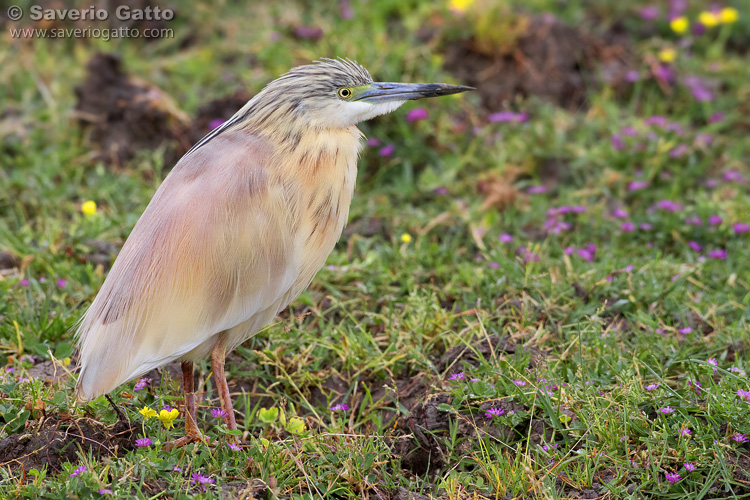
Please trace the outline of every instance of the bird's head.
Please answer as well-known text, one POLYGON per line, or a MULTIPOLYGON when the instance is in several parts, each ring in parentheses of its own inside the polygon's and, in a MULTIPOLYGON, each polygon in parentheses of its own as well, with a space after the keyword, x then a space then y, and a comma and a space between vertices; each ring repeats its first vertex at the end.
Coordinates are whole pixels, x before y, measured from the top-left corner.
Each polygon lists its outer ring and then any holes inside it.
POLYGON ((380 115, 393 111, 409 100, 453 94, 474 89, 470 87, 435 83, 397 83, 375 82, 365 68, 355 62, 348 60, 324 59, 316 63, 297 67, 268 84, 262 93, 264 103, 274 103, 277 110, 290 114, 292 119, 299 120, 307 127, 334 128, 345 128, 380 115))

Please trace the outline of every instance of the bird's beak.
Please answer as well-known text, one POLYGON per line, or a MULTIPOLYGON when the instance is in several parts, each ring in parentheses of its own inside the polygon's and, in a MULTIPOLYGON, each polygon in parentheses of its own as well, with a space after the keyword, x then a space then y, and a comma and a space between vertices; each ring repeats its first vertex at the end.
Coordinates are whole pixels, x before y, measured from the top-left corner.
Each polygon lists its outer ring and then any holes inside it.
POLYGON ((394 101, 398 101, 415 100, 430 97, 434 97, 453 94, 472 90, 476 90, 473 87, 435 83, 428 84, 422 83, 406 83, 374 82, 365 90, 361 93, 355 96, 355 101, 362 101, 373 104, 394 101))

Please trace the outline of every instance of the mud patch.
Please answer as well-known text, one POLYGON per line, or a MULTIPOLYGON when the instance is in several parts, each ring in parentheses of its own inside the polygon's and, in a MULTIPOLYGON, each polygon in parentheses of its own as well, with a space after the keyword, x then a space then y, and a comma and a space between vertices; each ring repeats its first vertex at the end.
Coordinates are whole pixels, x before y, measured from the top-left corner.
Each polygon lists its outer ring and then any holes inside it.
POLYGON ((139 424, 120 421, 110 427, 92 419, 67 420, 57 417, 52 417, 42 421, 39 427, 24 433, 12 435, 0 441, 0 467, 9 467, 13 470, 28 470, 32 468, 40 469, 45 466, 50 470, 61 471, 61 463, 78 461, 77 453, 80 449, 84 453, 91 452, 95 457, 112 456, 122 456, 124 452, 135 448, 136 431, 141 428, 139 424))
MULTIPOLYGON (((448 435, 452 419, 456 419, 458 424, 456 435, 458 444, 454 452, 460 454, 469 453, 476 438, 487 435, 508 441, 516 432, 511 428, 491 420, 480 419, 469 413, 453 413, 440 408, 452 404, 452 395, 442 393, 429 396, 424 402, 417 404, 408 416, 398 419, 397 430, 403 434, 394 441, 393 452, 401 457, 401 466, 417 475, 422 475, 440 470, 445 464, 444 457, 446 453, 441 445, 442 439, 448 435), (465 437, 470 439, 460 439, 465 437)), ((505 399, 485 401, 478 409, 481 414, 491 407, 502 408, 506 413, 511 411, 518 412, 525 410, 524 405, 505 399)))
POLYGON ((275 497, 267 484, 258 478, 247 482, 239 481, 222 484, 220 487, 219 497, 223 499, 245 499, 268 500, 275 497))
POLYGON ((19 267, 21 263, 21 259, 14 255, 6 252, 0 252, 0 271, 7 270, 19 267))
POLYGON ((467 345, 458 345, 448 350, 435 364, 438 371, 443 372, 450 366, 455 367, 451 370, 455 372, 461 371, 462 362, 474 366, 479 366, 482 359, 491 359, 496 356, 507 354, 521 354, 527 352, 531 354, 531 366, 538 366, 546 359, 546 354, 542 351, 533 347, 521 347, 508 338, 494 335, 485 338, 475 337, 470 340, 467 345))
POLYGON ((568 109, 575 110, 585 106, 589 87, 596 86, 596 74, 598 70, 611 81, 623 78, 628 68, 629 51, 623 46, 583 31, 582 29, 565 25, 552 14, 528 17, 528 27, 518 39, 514 47, 505 53, 489 53, 478 48, 478 44, 471 39, 449 44, 445 54, 445 66, 460 82, 477 88, 485 108, 495 111, 503 108, 504 104, 517 96, 525 97, 536 96, 568 109))
POLYGON ((156 148, 165 141, 177 139, 174 132, 179 124, 186 125, 189 120, 169 96, 154 86, 124 73, 120 58, 114 55, 101 53, 94 56, 87 65, 87 77, 83 84, 75 88, 77 102, 74 113, 89 140, 97 149, 97 160, 117 166, 133 158, 139 150, 156 148))

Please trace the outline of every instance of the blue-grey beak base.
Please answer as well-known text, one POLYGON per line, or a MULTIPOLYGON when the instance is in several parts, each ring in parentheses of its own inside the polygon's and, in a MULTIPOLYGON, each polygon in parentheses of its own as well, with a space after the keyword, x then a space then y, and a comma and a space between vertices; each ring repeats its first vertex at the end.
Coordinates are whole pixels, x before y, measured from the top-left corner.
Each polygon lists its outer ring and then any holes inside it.
POLYGON ((455 94, 476 89, 472 87, 439 83, 406 83, 374 82, 366 91, 357 96, 355 100, 362 101, 374 104, 392 101, 396 101, 415 100, 424 98, 455 94))

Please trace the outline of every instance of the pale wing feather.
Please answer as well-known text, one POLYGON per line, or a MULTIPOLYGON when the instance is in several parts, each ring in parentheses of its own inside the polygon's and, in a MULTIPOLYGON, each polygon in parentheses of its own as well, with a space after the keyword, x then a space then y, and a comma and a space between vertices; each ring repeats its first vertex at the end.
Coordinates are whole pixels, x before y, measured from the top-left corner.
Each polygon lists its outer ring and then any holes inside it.
POLYGON ((278 307, 299 275, 300 258, 296 253, 289 222, 291 215, 283 185, 274 181, 269 165, 273 156, 272 146, 266 141, 240 131, 230 131, 218 136, 180 161, 158 190, 120 252, 102 288, 83 319, 77 333, 79 339, 81 371, 77 386, 78 400, 86 401, 110 391, 122 383, 153 368, 180 357, 211 340, 216 334, 245 322, 257 313, 278 307))

